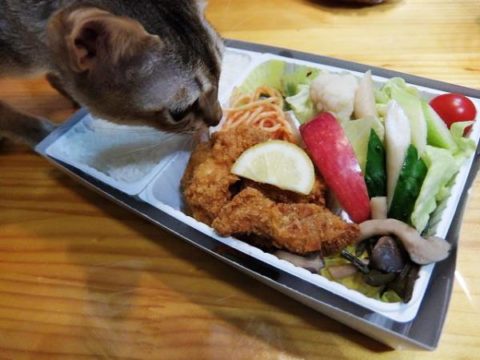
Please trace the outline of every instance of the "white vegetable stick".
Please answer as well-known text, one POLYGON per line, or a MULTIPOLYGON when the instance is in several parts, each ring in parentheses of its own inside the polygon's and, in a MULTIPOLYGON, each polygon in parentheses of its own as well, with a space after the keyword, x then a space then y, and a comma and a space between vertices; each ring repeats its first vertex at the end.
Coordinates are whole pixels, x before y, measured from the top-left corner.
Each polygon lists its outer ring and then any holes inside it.
POLYGON ((387 191, 388 207, 390 207, 398 179, 404 162, 407 150, 411 142, 411 132, 409 120, 400 106, 397 102, 392 100, 389 104, 385 121, 385 135, 386 157, 387 179, 387 191))
POLYGON ((375 100, 373 81, 372 80, 371 71, 367 71, 364 75, 360 82, 355 95, 354 112, 356 119, 361 119, 369 117, 378 117, 375 100))
POLYGON ((388 211, 387 206, 387 198, 383 196, 381 197, 375 197, 371 198, 370 203, 372 219, 386 219, 388 211))

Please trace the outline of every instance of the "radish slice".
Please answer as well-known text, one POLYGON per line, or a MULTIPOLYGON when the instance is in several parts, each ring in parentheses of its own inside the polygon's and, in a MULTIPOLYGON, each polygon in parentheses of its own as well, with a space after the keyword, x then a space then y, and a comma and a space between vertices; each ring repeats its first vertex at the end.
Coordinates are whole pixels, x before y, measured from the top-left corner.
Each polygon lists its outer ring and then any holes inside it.
POLYGON ((352 147, 341 126, 335 117, 330 113, 322 113, 314 119, 300 127, 300 132, 308 151, 317 167, 320 171, 330 189, 332 190, 342 207, 354 222, 360 223, 370 218, 370 209, 369 198, 365 181, 358 162, 352 147))
POLYGON ((385 121, 385 138, 386 152, 387 174, 387 191, 388 207, 389 209, 393 199, 396 185, 405 159, 407 150, 411 142, 411 132, 409 120, 402 109, 396 101, 392 100, 389 104, 385 121))
POLYGON ((387 203, 387 198, 382 196, 383 197, 375 197, 371 198, 370 202, 371 210, 371 215, 372 219, 386 219, 387 217, 388 212, 387 203))
POLYGON ((371 117, 378 117, 377 113, 375 100, 374 89, 371 73, 371 71, 367 71, 360 82, 356 93, 355 100, 354 109, 355 119, 361 119, 371 117))

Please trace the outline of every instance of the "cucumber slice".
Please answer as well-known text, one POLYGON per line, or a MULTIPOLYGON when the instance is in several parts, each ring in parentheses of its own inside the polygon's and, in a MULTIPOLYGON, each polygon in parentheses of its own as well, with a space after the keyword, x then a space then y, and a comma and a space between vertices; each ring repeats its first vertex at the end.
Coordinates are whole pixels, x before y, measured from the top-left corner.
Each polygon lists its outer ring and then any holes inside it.
POLYGON ((370 198, 377 197, 386 196, 387 189, 386 164, 386 157, 384 145, 374 129, 371 129, 370 136, 368 144, 367 159, 366 161, 365 176, 367 187, 370 198))
POLYGON ((428 168, 422 159, 418 157, 417 149, 411 144, 407 150, 407 154, 398 179, 391 205, 389 209, 388 217, 396 219, 406 223, 410 223, 410 217, 413 211, 417 199, 421 190, 423 182, 426 176, 428 168))

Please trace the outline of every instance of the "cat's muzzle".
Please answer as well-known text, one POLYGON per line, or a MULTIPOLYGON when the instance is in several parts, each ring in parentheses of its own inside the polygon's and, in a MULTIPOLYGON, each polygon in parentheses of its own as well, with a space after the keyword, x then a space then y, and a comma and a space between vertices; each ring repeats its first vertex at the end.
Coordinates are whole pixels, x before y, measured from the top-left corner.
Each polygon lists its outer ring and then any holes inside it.
POLYGON ((220 121, 223 115, 223 112, 221 107, 219 103, 217 102, 212 105, 203 109, 202 116, 202 118, 203 122, 209 126, 217 126, 220 121))

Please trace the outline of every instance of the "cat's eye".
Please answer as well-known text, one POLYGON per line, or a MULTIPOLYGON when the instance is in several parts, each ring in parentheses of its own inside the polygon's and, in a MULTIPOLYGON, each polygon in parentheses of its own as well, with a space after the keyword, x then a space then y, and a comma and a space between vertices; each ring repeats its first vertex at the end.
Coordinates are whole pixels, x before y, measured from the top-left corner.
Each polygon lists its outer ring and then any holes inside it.
POLYGON ((197 100, 183 110, 170 110, 169 112, 171 117, 175 122, 179 122, 183 120, 189 113, 194 112, 195 112, 198 107, 199 102, 199 98, 197 100))

